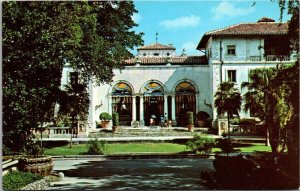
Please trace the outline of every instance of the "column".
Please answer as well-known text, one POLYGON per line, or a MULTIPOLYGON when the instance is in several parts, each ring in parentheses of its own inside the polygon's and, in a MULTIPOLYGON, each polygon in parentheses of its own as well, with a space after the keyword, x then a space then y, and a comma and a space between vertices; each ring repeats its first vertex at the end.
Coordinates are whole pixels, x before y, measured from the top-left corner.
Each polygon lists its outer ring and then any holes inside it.
POLYGON ((113 96, 109 95, 108 104, 108 112, 111 116, 112 114, 112 97, 113 96))
POLYGON ((164 114, 163 114, 167 119, 168 115, 168 96, 166 95, 164 95, 164 114))
POLYGON ((176 112, 175 107, 175 95, 172 95, 172 101, 171 99, 172 103, 172 120, 176 120, 176 117, 175 110, 176 112))
MULTIPOLYGON (((199 93, 196 93, 195 95, 196 101, 195 99, 196 103, 196 114, 201 110, 201 106, 203 106, 204 107, 202 103, 202 101, 204 102, 205 101, 200 99, 199 97, 199 93)), ((195 115, 194 118, 196 117, 195 115)))
POLYGON ((140 125, 143 126, 144 126, 144 98, 141 94, 140 99, 140 114, 139 112, 140 118, 140 125))
POLYGON ((136 96, 132 96, 132 121, 136 121, 136 96))

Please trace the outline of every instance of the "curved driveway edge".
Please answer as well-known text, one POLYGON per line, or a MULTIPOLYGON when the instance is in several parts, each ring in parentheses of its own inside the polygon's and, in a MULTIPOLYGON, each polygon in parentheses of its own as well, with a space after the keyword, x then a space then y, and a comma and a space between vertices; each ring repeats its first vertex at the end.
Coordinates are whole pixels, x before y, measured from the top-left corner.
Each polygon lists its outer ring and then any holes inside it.
POLYGON ((125 153, 127 154, 123 154, 103 155, 79 155, 59 156, 52 156, 53 160, 79 160, 83 159, 88 160, 104 160, 108 159, 112 160, 117 159, 169 159, 188 158, 207 158, 214 159, 214 154, 184 154, 164 153, 125 153))

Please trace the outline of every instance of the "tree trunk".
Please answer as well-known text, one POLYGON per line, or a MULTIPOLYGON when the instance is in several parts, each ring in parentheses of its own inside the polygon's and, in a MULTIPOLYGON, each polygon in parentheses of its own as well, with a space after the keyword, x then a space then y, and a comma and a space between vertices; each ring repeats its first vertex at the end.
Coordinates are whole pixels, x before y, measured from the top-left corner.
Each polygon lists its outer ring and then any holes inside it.
POLYGON ((268 128, 269 132, 269 139, 272 151, 273 154, 277 155, 278 153, 278 143, 277 139, 274 134, 274 129, 271 127, 268 128))
POLYGON ((228 138, 230 142, 230 123, 229 118, 230 120, 229 114, 227 114, 228 126, 228 138))

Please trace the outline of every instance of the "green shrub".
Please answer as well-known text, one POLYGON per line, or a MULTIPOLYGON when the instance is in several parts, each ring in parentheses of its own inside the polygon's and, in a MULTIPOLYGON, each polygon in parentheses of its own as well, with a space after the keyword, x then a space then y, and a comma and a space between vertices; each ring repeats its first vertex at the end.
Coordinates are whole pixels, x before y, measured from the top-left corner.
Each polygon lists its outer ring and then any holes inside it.
POLYGON ((34 142, 29 142, 28 144, 27 142, 26 149, 26 153, 27 155, 31 155, 35 157, 42 156, 44 154, 44 150, 43 149, 38 143, 34 142))
POLYGON ((219 147, 224 153, 228 153, 233 151, 233 145, 230 140, 230 139, 225 138, 223 139, 218 139, 217 143, 217 147, 219 147))
POLYGON ((3 176, 3 190, 16 190, 21 188, 27 185, 43 178, 41 175, 35 174, 28 172, 13 171, 3 176))
POLYGON ((210 152, 213 147, 214 147, 215 143, 214 139, 213 138, 209 138, 205 135, 199 135, 195 134, 193 137, 193 139, 189 140, 186 144, 187 148, 191 149, 194 153, 196 153, 201 152, 199 153, 206 152, 210 152))
POLYGON ((240 122, 240 118, 236 117, 230 119, 230 124, 234 125, 238 125, 240 122))
POLYGON ((113 113, 112 116, 112 120, 113 126, 118 126, 119 124, 119 114, 117 113, 113 113))
POLYGON ((104 112, 102 113, 101 113, 99 117, 101 121, 102 120, 107 120, 107 121, 112 119, 111 115, 109 113, 105 112, 104 112))
POLYGON ((96 139, 91 139, 88 143, 87 145, 88 149, 88 153, 86 154, 95 155, 100 155, 104 154, 104 152, 108 150, 107 144, 106 141, 102 140, 98 141, 97 137, 96 139))
POLYGON ((239 121, 239 125, 253 125, 257 124, 257 121, 254 119, 246 118, 244 118, 239 121))
POLYGON ((194 125, 194 121, 193 112, 189 111, 187 112, 188 124, 189 125, 194 125))

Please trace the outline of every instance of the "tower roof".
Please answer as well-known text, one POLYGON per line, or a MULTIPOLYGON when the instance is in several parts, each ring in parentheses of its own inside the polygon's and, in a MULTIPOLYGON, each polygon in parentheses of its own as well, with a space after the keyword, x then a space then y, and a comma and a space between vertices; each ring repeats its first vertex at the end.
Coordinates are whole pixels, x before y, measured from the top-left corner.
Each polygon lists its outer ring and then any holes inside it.
POLYGON ((170 45, 164 45, 157 43, 155 44, 153 44, 145 46, 140 47, 136 50, 176 50, 176 48, 174 46, 170 45))

